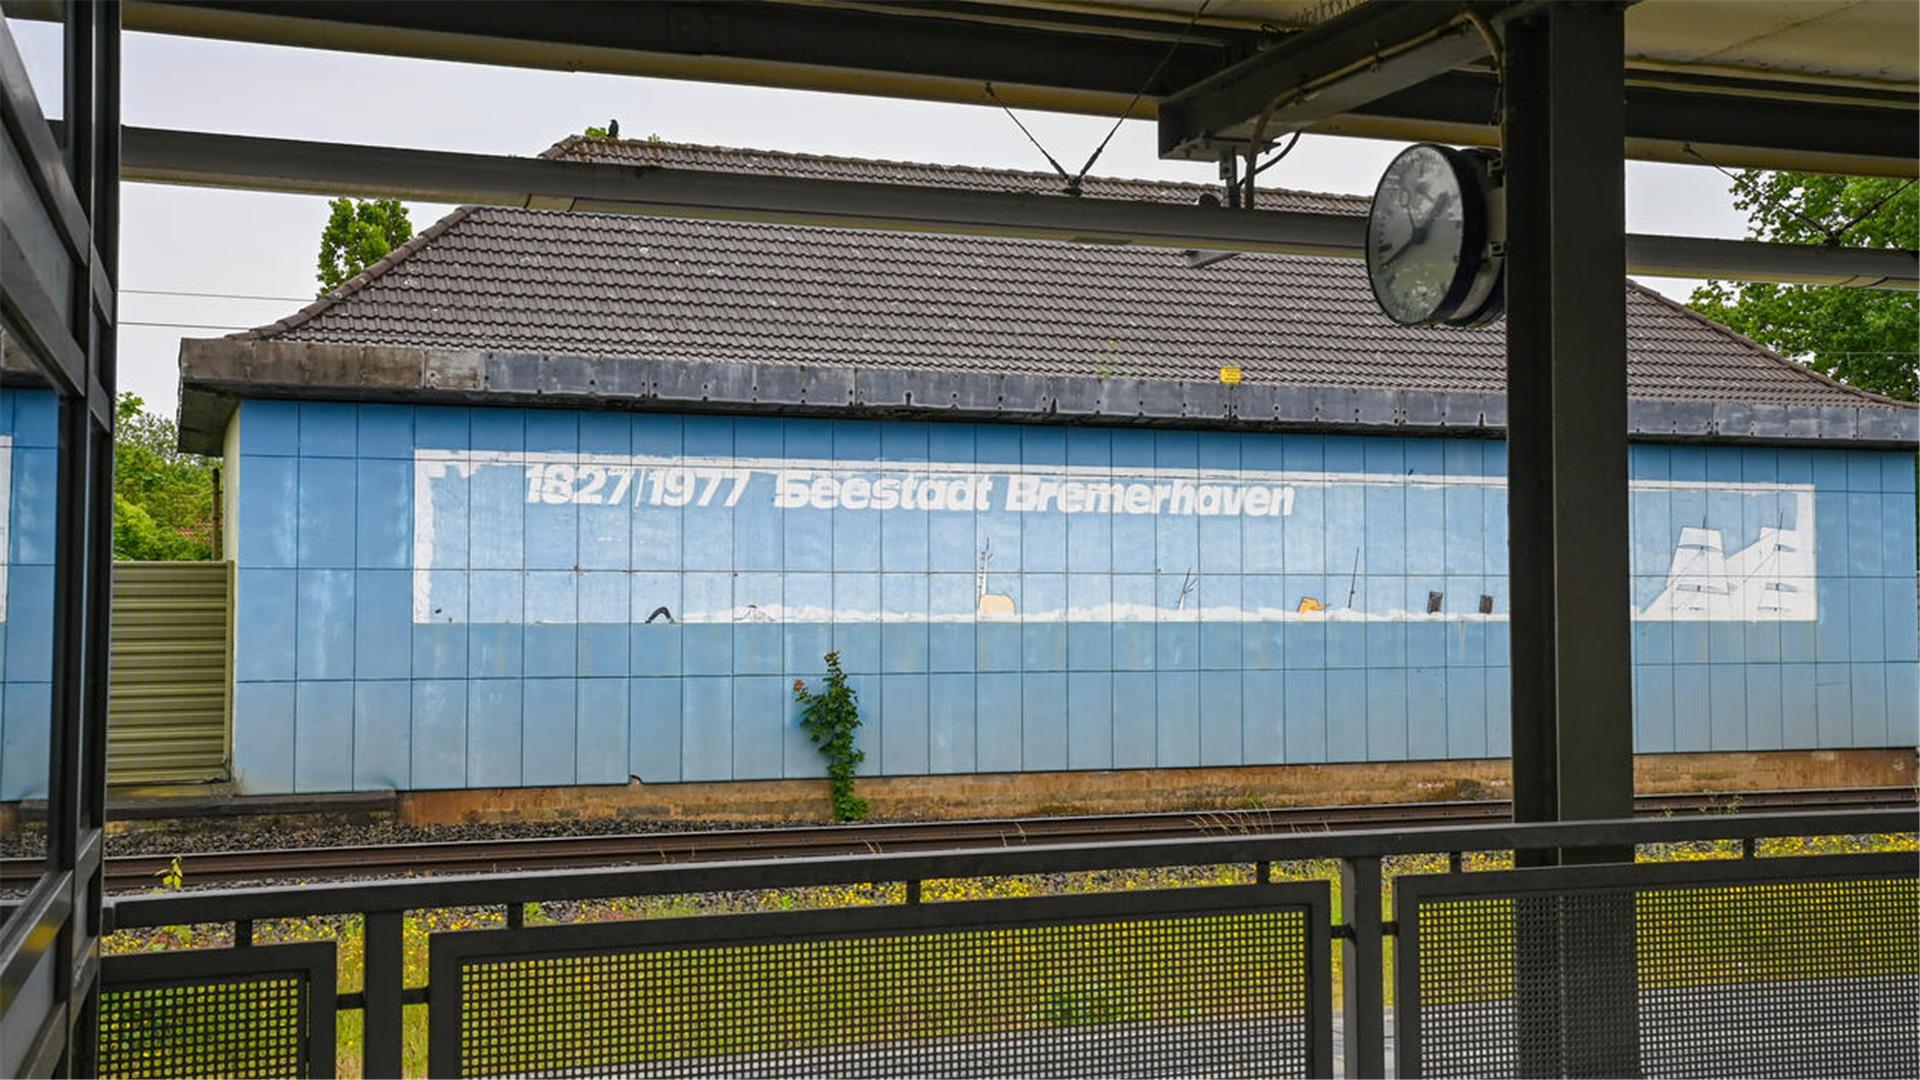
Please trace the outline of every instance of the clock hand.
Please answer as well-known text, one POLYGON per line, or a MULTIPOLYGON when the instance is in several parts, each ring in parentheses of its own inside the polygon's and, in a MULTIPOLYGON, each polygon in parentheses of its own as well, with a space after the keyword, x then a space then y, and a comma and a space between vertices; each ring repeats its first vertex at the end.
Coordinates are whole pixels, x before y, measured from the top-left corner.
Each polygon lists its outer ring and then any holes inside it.
POLYGON ((1423 237, 1420 227, 1415 223, 1408 203, 1403 199, 1397 204, 1408 227, 1408 238, 1397 247, 1378 264, 1382 270, 1403 256, 1409 248, 1423 237))
POLYGON ((1403 203, 1402 209, 1410 228, 1408 239, 1383 259, 1377 265, 1382 269, 1389 267, 1416 245, 1424 242, 1430 229, 1435 223, 1441 210, 1450 202, 1452 197, 1450 193, 1443 192, 1433 199, 1432 210, 1417 223, 1414 222, 1411 212, 1407 211, 1403 203))
POLYGON ((1430 211, 1424 216, 1421 222, 1413 226, 1413 238, 1409 243, 1423 241, 1429 229, 1436 221, 1440 212, 1452 201, 1451 193, 1443 192, 1432 199, 1430 211))
POLYGON ((1384 270, 1404 256, 1416 243, 1418 237, 1410 237, 1408 241, 1400 245, 1384 258, 1376 264, 1378 269, 1384 270))

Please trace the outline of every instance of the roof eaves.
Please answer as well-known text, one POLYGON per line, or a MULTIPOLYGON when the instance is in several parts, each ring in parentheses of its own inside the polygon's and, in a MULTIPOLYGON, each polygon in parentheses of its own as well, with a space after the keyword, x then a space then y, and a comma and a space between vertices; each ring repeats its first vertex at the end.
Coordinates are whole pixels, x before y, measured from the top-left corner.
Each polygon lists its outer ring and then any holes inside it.
MULTIPOLYGON (((1504 394, 1302 385, 1224 384, 1201 378, 1102 378, 1096 375, 1032 375, 1020 372, 686 358, 650 361, 562 352, 500 351, 282 340, 183 340, 180 362, 183 447, 201 452, 217 445, 233 402, 243 398, 392 401, 416 404, 478 404, 988 422, 1081 423, 1251 430, 1497 436, 1505 429, 1504 394)), ((1633 399, 1628 407, 1628 438, 1639 441, 1910 448, 1920 434, 1920 412, 1877 404, 1750 407, 1709 402, 1633 399)))
POLYGON ((1711 329, 1732 342, 1791 371, 1794 375, 1863 399, 1870 404, 1901 408, 1920 408, 1920 403, 1902 401, 1853 386, 1816 371, 1804 364, 1797 362, 1711 318, 1628 277, 1629 287, 1644 296, 1711 329))
POLYGON ((294 313, 275 322, 224 336, 235 339, 256 340, 278 337, 307 323, 371 285, 381 277, 469 216, 477 207, 463 206, 457 208, 375 262, 350 279, 294 313))

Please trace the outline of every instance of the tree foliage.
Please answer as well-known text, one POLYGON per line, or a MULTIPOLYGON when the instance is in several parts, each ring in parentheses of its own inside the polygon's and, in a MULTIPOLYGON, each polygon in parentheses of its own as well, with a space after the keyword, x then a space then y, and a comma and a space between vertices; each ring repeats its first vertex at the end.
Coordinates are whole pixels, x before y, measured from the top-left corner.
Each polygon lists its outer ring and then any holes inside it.
POLYGON ((342 197, 329 201, 330 215, 321 235, 317 275, 323 295, 355 276, 413 237, 413 230, 405 205, 394 199, 361 200, 342 197))
POLYGON ((177 432, 173 421, 145 412, 143 399, 128 392, 119 397, 115 438, 114 557, 132 560, 199 560, 212 558, 213 492, 213 461, 208 458, 182 452, 177 447, 177 432))
MULTIPOLYGON (((1914 293, 1820 286, 1710 281, 1692 294, 1690 304, 1696 310, 1777 351, 1852 386, 1902 400, 1920 397, 1920 298, 1914 293)), ((1772 242, 1908 249, 1920 248, 1920 186, 1897 179, 1846 177, 1812 173, 1745 170, 1737 175, 1732 189, 1736 207, 1748 213, 1751 237, 1772 242)))

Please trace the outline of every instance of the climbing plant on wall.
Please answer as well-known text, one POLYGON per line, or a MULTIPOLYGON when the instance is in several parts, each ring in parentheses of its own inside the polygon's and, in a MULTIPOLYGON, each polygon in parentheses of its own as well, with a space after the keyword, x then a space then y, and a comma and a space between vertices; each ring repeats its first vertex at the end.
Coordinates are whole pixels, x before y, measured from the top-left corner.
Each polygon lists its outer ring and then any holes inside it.
POLYGON ((863 819, 868 811, 868 801, 853 794, 853 777, 866 755, 855 744, 861 722, 856 692, 848 685, 837 650, 826 654, 827 673, 822 689, 815 693, 802 679, 795 679, 793 686, 795 697, 802 707, 801 725, 827 761, 834 818, 838 821, 853 821, 863 819))

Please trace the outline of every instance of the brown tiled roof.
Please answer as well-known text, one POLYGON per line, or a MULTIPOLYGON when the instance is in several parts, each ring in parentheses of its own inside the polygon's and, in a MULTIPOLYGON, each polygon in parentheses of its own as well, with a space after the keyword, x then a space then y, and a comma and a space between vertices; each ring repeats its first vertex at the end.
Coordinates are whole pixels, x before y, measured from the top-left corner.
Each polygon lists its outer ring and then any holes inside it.
MULTIPOLYGON (((1168 250, 482 207, 457 210, 332 294, 287 319, 237 336, 284 340, 548 352, 654 359, 829 363, 949 370, 1212 380, 1222 365, 1240 366, 1247 381, 1274 385, 1498 393, 1503 383, 1502 326, 1467 331, 1397 328, 1378 313, 1359 261, 1250 253, 1196 271, 1168 250)), ((1640 286, 1628 284, 1629 388, 1638 400, 1860 405, 1882 400, 1818 376, 1640 286)), ((1051 174, 885 162, 650 142, 571 139, 547 151, 550 156, 792 176, 1055 193, 1062 182, 1051 174)), ((1085 197, 1192 202, 1207 186, 1089 178, 1085 197)), ((1263 190, 1262 207, 1362 214, 1366 199, 1263 190)))

